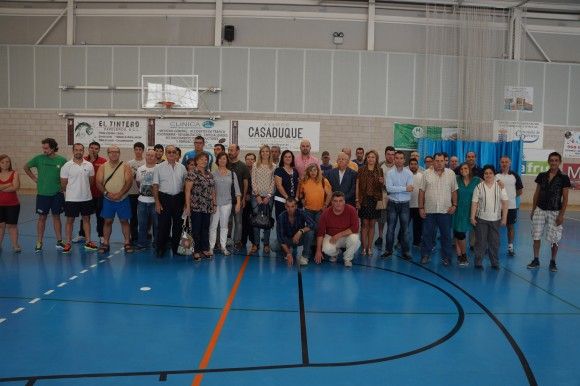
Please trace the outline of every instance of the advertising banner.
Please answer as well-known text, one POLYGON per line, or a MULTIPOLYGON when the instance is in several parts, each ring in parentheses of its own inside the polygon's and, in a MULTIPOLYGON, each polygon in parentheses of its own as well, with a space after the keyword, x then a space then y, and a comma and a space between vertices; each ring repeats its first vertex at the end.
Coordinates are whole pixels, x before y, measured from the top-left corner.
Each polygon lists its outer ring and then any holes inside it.
POLYGON ((283 149, 288 149, 292 151, 299 151, 301 140, 309 140, 311 144, 311 152, 319 152, 320 132, 320 122, 290 121, 270 121, 238 120, 231 123, 232 135, 233 143, 237 143, 243 150, 258 150, 262 145, 279 146, 283 149))
POLYGON ((213 153, 213 146, 218 143, 222 144, 227 148, 231 141, 230 124, 230 120, 179 119, 163 118, 165 119, 155 119, 154 126, 154 136, 151 143, 166 145, 175 145, 181 148, 183 152, 193 149, 194 138, 200 135, 204 137, 205 141, 205 149, 213 153))
POLYGON ((437 140, 456 140, 458 137, 458 128, 445 128, 434 126, 421 126, 413 124, 395 123, 393 128, 394 130, 394 148, 402 150, 413 150, 418 148, 418 140, 422 138, 429 138, 437 140))
POLYGON ((67 118, 67 142, 69 146, 75 143, 81 143, 86 146, 95 141, 105 148, 109 146, 116 145, 122 148, 132 148, 135 142, 141 142, 147 146, 147 118, 128 118, 84 117, 80 118, 67 118))
POLYGON ((516 121, 512 121, 494 120, 493 129, 493 140, 497 142, 503 142, 517 140, 521 140, 524 144, 524 149, 542 149, 543 147, 544 126, 542 122, 516 121))
POLYGON ((504 89, 504 111, 512 111, 533 112, 533 87, 524 87, 506 86, 504 89))
POLYGON ((567 131, 564 136, 565 138, 564 142, 563 157, 566 158, 580 158, 580 131, 567 131))

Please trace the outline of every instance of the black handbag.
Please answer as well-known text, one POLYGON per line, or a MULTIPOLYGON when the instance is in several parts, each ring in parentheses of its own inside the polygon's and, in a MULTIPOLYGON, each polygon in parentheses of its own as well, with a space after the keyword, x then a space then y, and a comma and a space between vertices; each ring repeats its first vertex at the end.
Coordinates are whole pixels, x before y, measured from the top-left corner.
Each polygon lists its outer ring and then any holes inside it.
POLYGON ((274 220, 271 216, 270 212, 269 205, 260 204, 258 207, 258 212, 252 215, 251 220, 251 225, 256 228, 263 229, 271 229, 274 225, 274 220))

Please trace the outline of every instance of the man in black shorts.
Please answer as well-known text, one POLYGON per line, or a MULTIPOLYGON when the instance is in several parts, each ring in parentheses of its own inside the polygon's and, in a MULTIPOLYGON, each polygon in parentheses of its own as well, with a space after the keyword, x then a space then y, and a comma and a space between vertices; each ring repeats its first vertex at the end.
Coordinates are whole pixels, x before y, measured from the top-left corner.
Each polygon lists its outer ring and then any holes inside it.
POLYGON ((61 184, 65 192, 65 199, 64 208, 66 219, 66 223, 65 232, 67 241, 64 246, 63 253, 69 253, 71 250, 73 227, 75 219, 80 215, 82 216, 82 223, 86 239, 85 250, 96 251, 97 247, 95 243, 91 241, 90 234, 90 217, 95 211, 90 187, 94 180, 95 172, 92 163, 83 158, 84 152, 84 146, 78 142, 73 145, 73 159, 65 163, 60 172, 61 184))

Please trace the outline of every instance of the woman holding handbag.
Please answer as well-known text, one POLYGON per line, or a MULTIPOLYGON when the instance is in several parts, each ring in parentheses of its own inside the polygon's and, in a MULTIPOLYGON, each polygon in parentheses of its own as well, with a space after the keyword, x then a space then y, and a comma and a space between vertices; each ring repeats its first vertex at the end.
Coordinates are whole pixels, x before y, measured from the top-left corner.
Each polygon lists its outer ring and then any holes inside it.
POLYGON ((356 187, 356 206, 359 211, 359 216, 362 221, 361 237, 363 250, 362 255, 372 256, 373 252, 372 248, 374 236, 375 223, 381 214, 377 208, 377 202, 382 200, 383 196, 384 177, 382 169, 378 165, 378 154, 375 150, 371 150, 365 154, 365 166, 359 169, 356 187))
POLYGON ((279 167, 274 171, 276 191, 274 199, 275 201, 275 208, 276 220, 282 212, 286 210, 285 205, 286 199, 290 197, 296 198, 298 188, 299 180, 298 172, 295 168, 294 155, 291 150, 285 150, 280 157, 279 167))
MULTIPOLYGON (((264 145, 260 148, 258 160, 252 169, 251 175, 252 183, 252 207, 254 215, 265 214, 270 218, 273 206, 274 178, 274 165, 271 158, 271 151, 269 145, 264 145)), ((269 243, 270 237, 270 228, 261 228, 254 226, 254 243, 249 251, 252 254, 258 251, 260 242, 260 231, 263 229, 264 251, 265 255, 271 252, 269 243)))
POLYGON ((213 176, 207 169, 209 158, 206 152, 200 152, 194 157, 195 169, 187 174, 185 182, 185 198, 184 215, 191 215, 192 235, 195 245, 194 260, 199 261, 203 255, 206 258, 211 258, 214 254, 210 251, 209 244, 209 232, 211 214, 215 213, 217 205, 216 196, 215 181, 213 176))
POLYGON ((216 200, 217 207, 211 218, 209 236, 209 243, 210 251, 212 251, 216 243, 218 225, 220 229, 219 239, 223 255, 227 256, 231 254, 226 247, 228 228, 228 221, 233 208, 237 214, 241 208, 241 195, 236 174, 230 170, 230 162, 228 156, 225 152, 221 152, 216 157, 217 170, 212 173, 215 181, 216 200))

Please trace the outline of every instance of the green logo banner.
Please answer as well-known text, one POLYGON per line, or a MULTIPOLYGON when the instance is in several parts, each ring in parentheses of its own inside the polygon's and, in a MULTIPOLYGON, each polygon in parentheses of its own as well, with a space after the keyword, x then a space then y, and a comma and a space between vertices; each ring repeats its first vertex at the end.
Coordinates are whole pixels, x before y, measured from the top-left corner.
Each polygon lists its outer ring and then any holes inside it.
POLYGON ((395 149, 408 150, 418 149, 418 140, 422 138, 429 138, 439 140, 443 138, 442 131, 444 130, 440 127, 432 126, 421 126, 410 124, 394 123, 394 145, 395 149))

